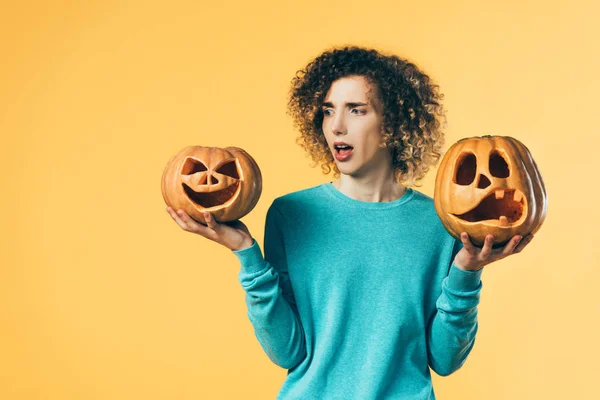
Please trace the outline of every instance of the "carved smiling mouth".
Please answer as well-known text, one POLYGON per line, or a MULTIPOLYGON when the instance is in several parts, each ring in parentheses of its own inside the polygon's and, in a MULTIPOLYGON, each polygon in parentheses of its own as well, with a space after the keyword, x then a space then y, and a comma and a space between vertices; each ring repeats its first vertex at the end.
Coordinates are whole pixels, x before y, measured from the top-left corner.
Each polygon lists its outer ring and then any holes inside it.
POLYGON ((210 192, 197 192, 192 189, 186 184, 182 182, 183 189, 190 200, 204 208, 208 208, 224 204, 236 194, 239 186, 239 181, 224 189, 210 192))
POLYGON ((500 226, 507 227, 516 223, 524 216, 523 212, 526 206, 525 198, 522 192, 516 189, 497 189, 484 198, 475 208, 463 214, 450 214, 457 218, 469 222, 480 222, 484 221, 494 223, 500 226))

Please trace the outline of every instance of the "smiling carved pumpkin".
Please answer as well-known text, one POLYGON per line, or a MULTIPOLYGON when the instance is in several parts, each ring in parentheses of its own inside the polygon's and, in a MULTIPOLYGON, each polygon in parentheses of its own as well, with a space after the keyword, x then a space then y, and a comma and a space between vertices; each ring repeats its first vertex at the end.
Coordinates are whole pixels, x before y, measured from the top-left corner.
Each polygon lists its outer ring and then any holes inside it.
POLYGON ((190 146, 183 149, 170 159, 163 172, 161 190, 166 204, 175 210, 182 209, 195 220, 201 223, 207 224, 201 212, 210 211, 216 220, 220 222, 232 221, 240 218, 250 212, 257 203, 262 191, 262 177, 259 167, 253 158, 241 148, 235 147, 220 148, 216 147, 190 146))
POLYGON ((504 246, 514 235, 525 236, 530 233, 535 233, 541 226, 547 213, 547 195, 541 175, 528 149, 516 139, 508 136, 486 136, 461 139, 452 145, 443 157, 436 176, 434 199, 435 209, 446 230, 454 237, 459 238, 461 232, 467 232, 472 242, 482 248, 486 235, 491 234, 495 236, 493 248, 504 246))

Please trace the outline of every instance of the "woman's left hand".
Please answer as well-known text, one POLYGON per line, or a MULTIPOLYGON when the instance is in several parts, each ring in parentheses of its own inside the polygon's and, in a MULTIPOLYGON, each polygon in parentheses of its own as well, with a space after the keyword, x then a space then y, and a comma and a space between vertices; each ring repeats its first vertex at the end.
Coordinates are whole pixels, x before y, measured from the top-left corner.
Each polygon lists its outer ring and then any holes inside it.
POLYGON ((487 235, 483 247, 481 248, 474 246, 466 232, 462 232, 460 238, 464 246, 455 256, 454 263, 458 268, 468 271, 476 271, 493 262, 504 258, 510 255, 521 252, 531 241, 534 235, 529 234, 521 240, 521 236, 515 235, 504 247, 493 249, 492 246, 494 239, 493 235, 487 235))

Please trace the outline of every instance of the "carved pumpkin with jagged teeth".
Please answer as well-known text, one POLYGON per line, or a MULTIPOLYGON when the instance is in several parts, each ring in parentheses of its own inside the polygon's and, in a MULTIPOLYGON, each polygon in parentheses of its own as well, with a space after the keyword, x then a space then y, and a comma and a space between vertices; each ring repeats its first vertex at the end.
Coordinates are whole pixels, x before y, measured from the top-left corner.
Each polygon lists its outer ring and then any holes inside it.
POLYGON ((435 209, 446 230, 454 237, 459 238, 461 232, 467 232, 472 242, 479 247, 483 246, 485 238, 488 234, 493 234, 495 238, 493 247, 502 247, 515 235, 525 236, 530 233, 534 233, 542 226, 547 210, 547 196, 543 180, 535 162, 526 146, 514 138, 507 136, 486 136, 461 139, 452 145, 442 159, 436 177, 434 199, 435 209))
POLYGON ((161 189, 166 204, 175 210, 182 209, 196 221, 206 224, 202 212, 209 210, 218 222, 224 222, 236 220, 250 212, 257 203, 262 191, 262 177, 259 167, 253 158, 241 148, 235 147, 218 148, 218 147, 190 146, 183 149, 170 159, 163 172, 161 189))

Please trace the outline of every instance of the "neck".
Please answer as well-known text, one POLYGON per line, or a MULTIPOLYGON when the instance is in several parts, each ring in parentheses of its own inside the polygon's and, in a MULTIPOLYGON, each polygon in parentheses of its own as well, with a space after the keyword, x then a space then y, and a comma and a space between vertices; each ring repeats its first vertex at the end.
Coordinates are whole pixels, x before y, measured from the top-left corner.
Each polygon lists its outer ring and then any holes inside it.
POLYGON ((396 200, 404 195, 406 188, 401 184, 396 182, 392 173, 385 176, 380 175, 376 176, 358 177, 342 174, 337 180, 332 182, 333 186, 342 193, 349 197, 359 201, 372 202, 388 202, 396 200))

